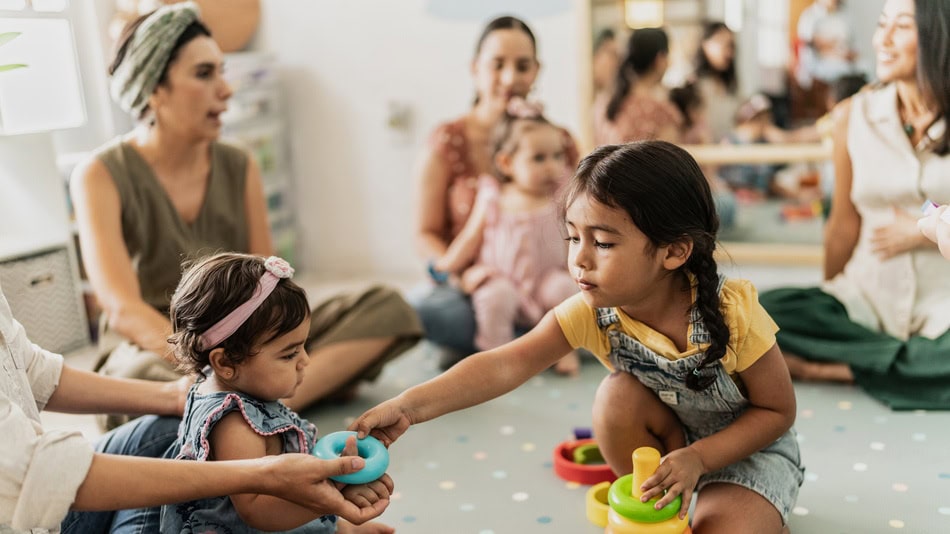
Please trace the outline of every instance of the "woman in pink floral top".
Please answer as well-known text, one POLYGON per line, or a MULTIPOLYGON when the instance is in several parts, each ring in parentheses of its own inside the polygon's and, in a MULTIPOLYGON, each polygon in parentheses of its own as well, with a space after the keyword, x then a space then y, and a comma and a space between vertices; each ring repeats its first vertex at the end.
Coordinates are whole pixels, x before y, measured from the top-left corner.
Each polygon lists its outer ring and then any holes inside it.
POLYGON ((665 31, 659 28, 642 28, 634 31, 628 40, 626 56, 619 68, 613 95, 604 95, 595 103, 594 114, 595 123, 594 130, 595 141, 598 145, 623 143, 641 140, 658 139, 679 143, 679 132, 683 122, 683 115, 669 99, 668 90, 661 84, 668 65, 669 43, 665 31))
MULTIPOLYGON (((476 87, 476 99, 471 109, 459 118, 439 125, 433 133, 425 150, 416 188, 418 209, 415 231, 418 253, 428 262, 443 255, 468 218, 476 195, 479 175, 491 172, 492 134, 512 96, 527 96, 535 81, 540 67, 537 57, 535 36, 527 25, 515 17, 503 16, 489 22, 478 40, 471 68, 476 87)), ((455 353, 443 365, 474 352, 475 319, 469 298, 457 286, 451 273, 438 273, 430 270, 438 283, 419 298, 411 299, 423 323, 427 339, 455 353)), ((563 130, 567 161, 573 170, 578 160, 577 148, 569 133, 563 130)))

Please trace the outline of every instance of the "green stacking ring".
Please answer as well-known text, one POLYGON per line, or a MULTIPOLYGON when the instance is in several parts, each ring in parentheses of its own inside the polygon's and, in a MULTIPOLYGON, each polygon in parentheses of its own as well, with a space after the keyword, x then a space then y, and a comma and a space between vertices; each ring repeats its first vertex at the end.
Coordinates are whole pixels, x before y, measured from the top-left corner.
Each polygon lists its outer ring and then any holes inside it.
POLYGON ((680 510, 682 503, 682 499, 679 495, 671 502, 659 510, 654 509, 654 505, 660 499, 656 497, 647 502, 642 502, 632 496, 632 475, 626 475, 616 480, 610 487, 608 493, 609 507, 625 518, 635 522, 648 523, 655 523, 667 520, 674 517, 680 510))

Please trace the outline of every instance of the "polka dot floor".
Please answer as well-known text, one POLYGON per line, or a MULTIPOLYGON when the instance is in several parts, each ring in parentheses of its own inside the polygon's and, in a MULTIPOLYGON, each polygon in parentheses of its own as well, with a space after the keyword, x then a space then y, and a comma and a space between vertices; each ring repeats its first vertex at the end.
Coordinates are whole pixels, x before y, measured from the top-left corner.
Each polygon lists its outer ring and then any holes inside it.
MULTIPOLYGON (((392 448, 390 472, 398 491, 382 520, 405 534, 460 534, 593 533, 604 532, 586 521, 584 496, 588 487, 563 481, 553 472, 552 461, 555 446, 572 437, 574 427, 589 427, 591 405, 595 389, 606 371, 593 360, 586 361, 578 378, 564 378, 547 371, 511 393, 494 401, 411 428, 392 448)), ((791 532, 807 534, 950 533, 950 413, 892 412, 852 386, 796 384, 798 399, 797 426, 806 473, 797 504, 790 518, 791 532)), ((434 354, 422 345, 389 366, 377 385, 364 388, 359 401, 346 406, 326 407, 303 414, 317 424, 322 434, 343 428, 365 409, 437 374, 434 354)))

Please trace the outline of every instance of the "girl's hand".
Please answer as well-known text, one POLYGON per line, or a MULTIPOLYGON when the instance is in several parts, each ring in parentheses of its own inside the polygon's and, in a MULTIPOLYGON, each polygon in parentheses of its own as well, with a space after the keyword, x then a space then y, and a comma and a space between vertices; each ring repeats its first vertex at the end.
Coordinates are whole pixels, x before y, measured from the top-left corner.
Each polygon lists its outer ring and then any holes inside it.
POLYGON ((356 431, 360 439, 370 434, 380 440, 387 448, 403 434, 413 422, 412 417, 405 408, 401 405, 400 398, 398 397, 382 403, 367 411, 349 426, 347 430, 356 431))
POLYGON ((664 489, 667 493, 656 503, 655 508, 660 509, 670 503, 678 495, 682 495, 682 504, 679 514, 680 520, 686 517, 695 488, 699 478, 706 470, 698 453, 690 447, 685 447, 673 451, 661 459, 661 463, 654 474, 646 480, 641 488, 644 493, 640 501, 644 502, 663 494, 664 489))
POLYGON ((383 500, 389 500, 395 487, 389 474, 385 474, 377 480, 364 484, 348 485, 341 490, 343 497, 360 508, 370 507, 376 503, 383 500))
POLYGON ((874 229, 870 241, 872 249, 882 260, 890 259, 898 254, 921 247, 925 242, 918 228, 917 219, 901 210, 894 208, 895 219, 892 223, 874 229))
POLYGON ((494 270, 489 266, 479 264, 466 269, 461 276, 459 284, 463 292, 470 295, 490 278, 494 274, 494 270))

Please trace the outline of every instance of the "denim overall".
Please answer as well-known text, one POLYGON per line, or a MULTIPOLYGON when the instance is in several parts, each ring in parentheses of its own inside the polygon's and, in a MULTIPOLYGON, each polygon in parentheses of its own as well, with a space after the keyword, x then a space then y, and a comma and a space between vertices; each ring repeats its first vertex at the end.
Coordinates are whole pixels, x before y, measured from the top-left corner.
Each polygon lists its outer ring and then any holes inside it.
MULTIPOLYGON (((749 401, 721 365, 715 367, 716 380, 705 390, 695 391, 686 387, 686 377, 704 357, 704 351, 682 359, 670 360, 660 355, 619 329, 619 317, 615 308, 597 308, 597 325, 608 337, 611 349, 609 358, 614 370, 632 374, 671 408, 679 419, 686 434, 688 444, 713 434, 725 428, 739 417, 749 405, 749 401)), ((728 483, 740 485, 761 495, 775 506, 785 523, 796 500, 804 475, 794 428, 789 430, 767 447, 736 463, 700 477, 697 486, 697 492, 710 483, 728 483)), ((710 335, 702 322, 698 308, 694 306, 690 312, 691 329, 690 342, 694 347, 710 343, 710 335)), ((720 277, 719 291, 725 279, 720 277)))

